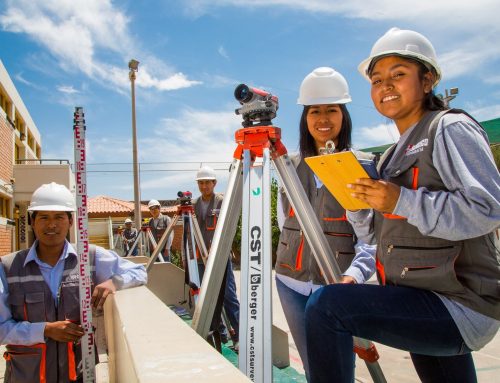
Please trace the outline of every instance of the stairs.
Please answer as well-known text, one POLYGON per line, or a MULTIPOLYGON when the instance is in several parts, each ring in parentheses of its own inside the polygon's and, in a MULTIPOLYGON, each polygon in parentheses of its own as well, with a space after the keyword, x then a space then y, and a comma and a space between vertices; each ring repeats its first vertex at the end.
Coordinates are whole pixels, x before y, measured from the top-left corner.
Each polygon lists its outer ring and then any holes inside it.
POLYGON ((109 249, 109 240, 108 236, 104 235, 92 235, 94 236, 90 236, 89 241, 90 244, 94 244, 95 245, 100 246, 106 249, 109 249))

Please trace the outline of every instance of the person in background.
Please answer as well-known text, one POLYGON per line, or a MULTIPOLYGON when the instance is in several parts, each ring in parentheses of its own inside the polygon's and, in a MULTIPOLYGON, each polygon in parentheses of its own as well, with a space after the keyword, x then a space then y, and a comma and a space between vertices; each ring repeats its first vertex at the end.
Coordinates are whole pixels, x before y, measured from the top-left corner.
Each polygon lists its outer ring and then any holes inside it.
MULTIPOLYGON (((351 146, 351 119, 345 104, 351 101, 347 82, 341 74, 328 67, 321 67, 314 70, 304 78, 300 88, 298 103, 304 105, 300 123, 300 155, 290 157, 296 168, 297 174, 312 206, 343 274, 343 283, 363 283, 374 273, 374 248, 357 240, 354 230, 347 220, 345 211, 342 207, 306 164, 303 158, 319 155, 322 149, 326 147, 327 141, 332 141, 337 151, 349 150, 351 146)), ((283 190, 280 191, 278 202, 278 216, 281 230, 275 267, 276 275, 276 284, 282 307, 299 354, 302 360, 306 376, 309 377, 309 366, 306 347, 305 318, 305 307, 312 293, 326 283, 304 236, 296 216, 283 190)), ((351 359, 354 353, 350 352, 351 359)))
POLYGON ((381 180, 360 179, 350 186, 353 196, 367 203, 372 208, 347 214, 355 227, 366 228, 367 238, 375 238, 377 243, 376 266, 379 285, 329 285, 314 293, 306 308, 306 328, 311 382, 353 382, 354 366, 349 354, 353 347, 352 336, 361 337, 409 352, 420 379, 424 382, 477 382, 471 351, 482 349, 494 336, 500 326, 500 273, 499 250, 495 248, 493 233, 500 223, 500 176, 493 159, 486 134, 478 122, 462 110, 448 110, 432 91, 442 78, 434 48, 428 39, 415 31, 392 28, 375 43, 369 57, 359 65, 359 71, 371 82, 371 95, 374 106, 383 116, 393 120, 402 136, 382 157, 379 166, 381 180))
MULTIPOLYGON (((196 179, 201 196, 194 201, 194 207, 197 221, 201 231, 207 250, 209 250, 212 242, 223 198, 222 194, 213 192, 217 183, 215 170, 208 166, 203 166, 197 172, 196 179)), ((234 332, 231 335, 235 351, 239 351, 239 303, 236 292, 236 286, 231 259, 229 256, 225 276, 225 281, 223 307, 234 332)), ((205 269, 201 255, 198 259, 198 266, 201 282, 205 269)), ((227 343, 227 332, 224 326, 220 326, 221 339, 223 343, 227 343)))
POLYGON ((134 246, 136 240, 138 235, 137 229, 132 227, 132 221, 129 217, 124 221, 125 228, 122 233, 123 248, 125 256, 129 255, 132 256, 137 256, 138 252, 138 245, 134 246), (131 254, 128 253, 132 250, 131 254), (133 251, 132 249, 133 246, 133 251))
MULTIPOLYGON (((80 322, 79 277, 78 257, 74 247, 66 239, 73 222, 72 214, 76 209, 74 195, 63 185, 52 183, 40 186, 33 194, 29 208, 31 223, 36 239, 31 248, 0 257, 0 344, 6 344, 5 357, 6 361, 5 382, 63 382, 82 381, 81 353, 79 340, 85 334, 80 322)), ((91 303, 96 309, 102 309, 106 298, 117 290, 142 285, 148 281, 144 266, 132 263, 101 247, 90 245, 89 252, 93 289, 91 303)))
MULTIPOLYGON (((148 223, 154 238, 157 243, 159 242, 163 234, 166 230, 171 222, 171 218, 167 215, 163 215, 161 212, 161 205, 159 201, 153 199, 149 201, 148 206, 150 213, 152 217, 148 223)), ((170 235, 161 252, 162 255, 165 262, 170 262, 170 248, 173 241, 174 235, 173 229, 170 235)))

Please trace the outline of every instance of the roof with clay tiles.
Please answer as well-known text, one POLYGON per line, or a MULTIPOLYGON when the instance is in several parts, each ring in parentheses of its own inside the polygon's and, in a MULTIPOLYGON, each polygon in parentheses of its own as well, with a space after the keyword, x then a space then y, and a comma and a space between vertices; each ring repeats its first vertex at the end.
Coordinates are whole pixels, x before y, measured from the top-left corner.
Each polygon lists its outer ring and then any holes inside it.
MULTIPOLYGON (((134 202, 119 199, 107 196, 101 196, 103 195, 89 198, 88 203, 88 209, 89 217, 125 216, 132 214, 135 208, 134 202)), ((176 211, 176 206, 162 206, 161 211, 164 213, 172 213, 176 211)), ((149 217, 149 210, 147 204, 141 203, 141 214, 145 217, 149 217)))

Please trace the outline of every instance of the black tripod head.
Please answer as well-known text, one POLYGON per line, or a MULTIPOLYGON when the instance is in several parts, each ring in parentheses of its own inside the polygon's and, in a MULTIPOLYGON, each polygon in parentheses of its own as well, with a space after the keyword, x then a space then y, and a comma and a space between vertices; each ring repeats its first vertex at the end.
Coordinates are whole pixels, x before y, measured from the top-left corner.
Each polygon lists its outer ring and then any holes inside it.
POLYGON ((250 87, 244 84, 241 84, 236 87, 234 94, 235 98, 242 106, 234 111, 237 114, 242 115, 243 119, 242 125, 245 127, 272 125, 272 119, 276 118, 276 113, 279 107, 278 97, 273 95, 270 93, 260 89, 250 87))

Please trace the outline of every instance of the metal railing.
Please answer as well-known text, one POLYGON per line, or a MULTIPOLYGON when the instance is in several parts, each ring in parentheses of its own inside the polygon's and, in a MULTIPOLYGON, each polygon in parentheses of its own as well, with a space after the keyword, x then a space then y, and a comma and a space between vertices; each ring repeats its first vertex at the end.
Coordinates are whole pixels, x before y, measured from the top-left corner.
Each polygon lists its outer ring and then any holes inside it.
POLYGON ((57 163, 61 165, 66 164, 66 165, 70 165, 70 164, 69 160, 65 159, 38 159, 35 158, 31 159, 16 159, 15 162, 17 164, 41 164, 39 165, 50 163, 57 163))

